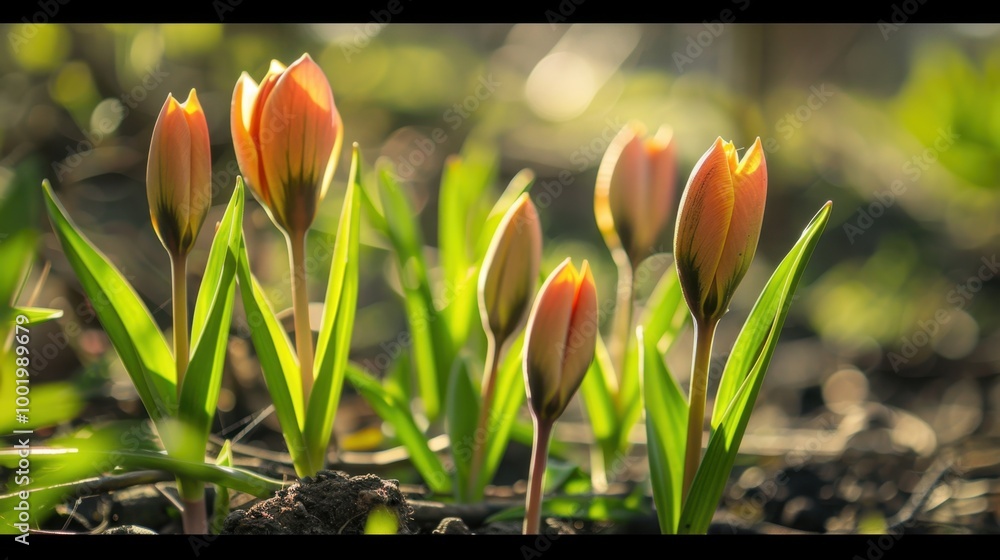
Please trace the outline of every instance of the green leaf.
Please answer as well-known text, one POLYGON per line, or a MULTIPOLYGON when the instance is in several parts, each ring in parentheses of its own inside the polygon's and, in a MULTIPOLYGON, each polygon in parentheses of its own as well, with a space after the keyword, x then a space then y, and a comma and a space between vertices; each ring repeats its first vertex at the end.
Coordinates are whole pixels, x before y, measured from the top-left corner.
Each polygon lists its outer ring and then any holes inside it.
POLYGON ((706 452, 697 472, 681 515, 679 533, 704 533, 708 528, 735 459, 758 393, 790 306, 795 289, 828 221, 832 204, 828 202, 817 214, 803 232, 799 240, 778 266, 758 299, 736 341, 725 368, 712 417, 712 432, 706 452))
MULTIPOLYGON (((229 490, 223 486, 219 485, 215 485, 215 490, 216 494, 213 511, 212 525, 211 529, 213 534, 220 534, 225 519, 230 512, 230 504, 231 498, 229 490)), ((216 466, 229 467, 234 467, 231 445, 231 441, 227 439, 220 450, 215 462, 216 466)))
POLYGON ((500 366, 494 390, 494 400, 487 423, 486 446, 483 465, 477 485, 478 493, 493 480, 504 454, 507 449, 514 425, 518 419, 518 412, 526 399, 522 362, 522 353, 524 341, 524 330, 509 346, 500 366))
POLYGON ((18 307, 14 309, 15 314, 25 315, 28 319, 28 324, 33 325, 40 324, 63 316, 63 311, 59 309, 55 309, 34 307, 18 307))
POLYGON ((396 180, 390 163, 384 159, 378 161, 377 178, 379 196, 382 204, 389 235, 397 260, 397 266, 404 295, 404 304, 410 329, 411 347, 418 385, 426 414, 433 421, 440 416, 447 371, 439 371, 443 364, 448 364, 452 361, 445 342, 443 321, 439 321, 428 276, 428 270, 423 253, 423 243, 419 225, 414 218, 415 213, 405 193, 396 180))
POLYGON ((297 473, 301 476, 313 475, 320 467, 311 464, 306 448, 303 432, 305 418, 300 371, 287 334, 280 324, 259 283, 250 271, 246 247, 241 238, 238 272, 238 281, 254 347, 281 426, 283 435, 297 473))
POLYGON ((477 244, 477 255, 480 263, 485 256, 495 232, 504 216, 520 195, 529 190, 533 184, 535 177, 534 173, 528 169, 523 169, 514 176, 491 210, 479 236, 477 244))
POLYGON ((443 272, 444 290, 443 299, 449 303, 441 309, 447 318, 446 322, 453 346, 457 348, 464 345, 477 314, 477 291, 479 267, 482 259, 477 257, 477 248, 473 242, 479 238, 490 209, 486 202, 486 195, 497 174, 498 158, 495 150, 481 147, 474 143, 467 143, 462 156, 451 156, 446 160, 439 195, 438 238, 441 268, 443 272))
POLYGON ((659 346, 661 353, 666 353, 690 319, 690 313, 684 301, 678 276, 675 268, 672 264, 661 278, 648 299, 639 323, 644 326, 646 337, 659 346))
POLYGON ((175 362, 167 344, 150 313, 133 288, 120 273, 80 232, 68 217, 66 211, 56 198, 48 181, 44 181, 43 186, 48 211, 55 233, 95 312, 123 363, 145 407, 153 420, 158 421, 173 416, 177 409, 175 362))
POLYGON ((382 387, 380 383, 357 365, 349 363, 346 370, 347 379, 364 398, 380 417, 395 429, 397 437, 409 452, 413 465, 433 492, 441 494, 449 494, 452 490, 452 482, 440 459, 428 446, 427 438, 416 424, 406 402, 400 402, 382 387))
MULTIPOLYGON (((0 433, 7 434, 16 429, 36 429, 54 426, 74 419, 83 410, 85 403, 80 390, 76 385, 66 382, 51 382, 31 386, 28 422, 24 423, 16 422, 15 415, 17 406, 5 406, 0 414, 0 433)), ((13 404, 16 396, 16 379, 14 371, 15 356, 11 353, 0 353, 0 358, 11 365, 0 364, 0 402, 13 404)))
MULTIPOLYGON (((204 462, 187 461, 166 455, 165 453, 146 450, 123 450, 95 451, 76 448, 42 447, 36 446, 31 449, 32 466, 43 467, 54 464, 101 465, 118 465, 128 470, 137 469, 155 469, 167 471, 179 477, 216 484, 263 498, 270 497, 285 485, 282 481, 269 478, 242 468, 220 466, 204 462)), ((18 458, 18 450, 11 448, 0 449, 0 465, 7 466, 16 465, 18 458)), ((30 486, 26 489, 33 492, 43 490, 41 487, 30 486)), ((0 495, 1 501, 17 494, 0 495)))
MULTIPOLYGON (((544 499, 542 503, 542 516, 547 517, 553 517, 577 520, 602 521, 626 521, 643 515, 646 509, 632 496, 623 497, 611 496, 552 496, 544 499)), ((525 509, 522 505, 502 511, 487 518, 485 523, 492 523, 502 521, 518 521, 524 518, 525 509)))
POLYGON ((195 441, 185 442, 185 449, 167 449, 178 456, 192 461, 203 460, 209 431, 217 407, 228 344, 235 294, 235 281, 242 237, 242 219, 244 211, 244 184, 239 176, 233 194, 214 237, 195 307, 192 331, 192 347, 191 358, 181 386, 178 416, 188 427, 195 441))
POLYGON ((323 466, 330 439, 344 381, 344 371, 347 365, 358 295, 359 267, 360 197, 358 193, 360 182, 360 158, 357 144, 355 143, 352 158, 352 167, 338 227, 322 321, 315 360, 315 382, 309 402, 305 423, 304 437, 312 465, 323 466))
POLYGON ((646 338, 643 327, 638 327, 637 333, 646 416, 647 443, 650 477, 661 533, 675 535, 681 510, 682 490, 688 407, 686 400, 678 384, 667 368, 653 338, 646 338))
POLYGON ((25 231, 0 239, 0 270, 5 271, 0 276, 0 344, 6 344, 10 331, 14 329, 15 310, 12 306, 16 303, 20 289, 27 278, 29 270, 35 255, 36 235, 29 231, 25 231))
POLYGON ((481 442, 477 441, 476 432, 480 410, 480 397, 472 382, 470 371, 471 367, 467 356, 461 355, 453 363, 447 396, 446 428, 451 444, 452 457, 456 471, 457 494, 460 501, 469 502, 480 498, 469 494, 469 479, 473 454, 477 445, 485 445, 485 439, 481 442))
POLYGON ((591 468, 597 472, 604 472, 618 448, 620 430, 618 413, 615 402, 617 391, 617 381, 610 356, 602 337, 598 333, 595 357, 581 384, 581 394, 585 404, 587 417, 598 445, 594 451, 600 451, 600 462, 593 462, 591 468))

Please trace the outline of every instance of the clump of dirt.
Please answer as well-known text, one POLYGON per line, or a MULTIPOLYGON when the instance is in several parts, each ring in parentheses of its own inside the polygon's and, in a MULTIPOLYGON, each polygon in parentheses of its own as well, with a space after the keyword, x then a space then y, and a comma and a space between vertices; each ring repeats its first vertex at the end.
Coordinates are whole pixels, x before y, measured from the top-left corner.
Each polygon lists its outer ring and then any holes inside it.
POLYGON ((340 471, 321 471, 314 477, 305 477, 299 482, 277 492, 275 496, 257 503, 248 509, 234 511, 226 518, 221 534, 293 534, 297 535, 338 534, 363 534, 369 514, 373 509, 384 508, 396 516, 399 532, 406 533, 411 510, 399 488, 397 480, 384 480, 372 474, 352 477, 340 471))

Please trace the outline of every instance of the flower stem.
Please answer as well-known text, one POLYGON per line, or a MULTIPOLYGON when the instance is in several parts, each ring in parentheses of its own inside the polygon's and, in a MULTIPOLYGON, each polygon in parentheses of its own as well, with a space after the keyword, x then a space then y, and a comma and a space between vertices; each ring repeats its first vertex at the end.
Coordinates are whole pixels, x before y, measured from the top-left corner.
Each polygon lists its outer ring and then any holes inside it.
POLYGON ((181 391, 183 379, 188 366, 189 356, 187 314, 187 290, 186 273, 187 255, 183 254, 171 255, 172 289, 172 309, 174 354, 176 366, 176 389, 179 397, 181 391))
POLYGON ((502 345, 497 343, 492 334, 487 334, 487 357, 485 365, 482 387, 483 396, 478 417, 476 430, 473 434, 473 452, 469 474, 468 487, 468 500, 480 500, 478 481, 482 467, 487 439, 488 423, 492 406, 496 383, 496 379, 502 345))
POLYGON ((184 533, 189 535, 202 534, 208 534, 208 526, 206 508, 204 497, 198 500, 190 500, 182 497, 183 508, 182 519, 184 533))
POLYGON ((625 251, 620 248, 613 252, 618 271, 617 298, 612 328, 613 335, 610 352, 613 360, 617 378, 620 383, 625 373, 625 366, 631 329, 634 291, 634 269, 625 251))
POLYGON ((711 362, 712 349, 717 321, 711 320, 704 323, 695 320, 695 341, 689 403, 689 413, 686 446, 683 492, 683 499, 686 500, 692 483, 700 463, 702 444, 708 381, 711 362))
POLYGON ((535 418, 535 426, 532 451, 532 455, 529 473, 529 487, 526 497, 526 510, 523 528, 523 534, 539 534, 540 528, 543 482, 553 421, 541 421, 535 418))
POLYGON ((302 384, 304 409, 307 409, 314 381, 313 370, 313 357, 312 334, 309 315, 309 303, 306 285, 305 252, 305 231, 301 232, 288 232, 287 237, 290 259, 290 268, 292 275, 292 292, 296 347, 300 369, 302 384))

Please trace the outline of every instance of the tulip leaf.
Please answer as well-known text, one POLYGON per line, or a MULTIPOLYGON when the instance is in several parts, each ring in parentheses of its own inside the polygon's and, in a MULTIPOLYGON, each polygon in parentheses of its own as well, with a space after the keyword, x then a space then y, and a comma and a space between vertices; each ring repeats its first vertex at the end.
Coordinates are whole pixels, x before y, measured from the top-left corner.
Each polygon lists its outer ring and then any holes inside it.
MULTIPOLYGON (((229 489, 219 485, 215 485, 215 498, 214 503, 211 529, 213 534, 219 534, 223 526, 225 518, 230 514, 231 497, 229 489)), ((230 468, 234 466, 231 445, 231 440, 226 439, 216 458, 215 465, 230 468)))
POLYGON ((683 475, 688 406, 685 397, 678 384, 667 368, 653 338, 645 336, 644 327, 638 327, 637 337, 646 415, 647 443, 650 477, 661 533, 675 534, 681 510, 683 475))
POLYGON ((63 316, 63 311, 59 309, 55 309, 34 307, 18 307, 14 309, 14 315, 24 315, 28 320, 28 325, 37 325, 63 316))
POLYGON ((285 441, 297 472, 301 476, 314 474, 320 467, 311 465, 306 449, 303 433, 305 418, 300 371, 287 334, 278 320, 259 283, 250 271, 245 243, 241 240, 238 271, 238 280, 251 337, 269 393, 273 401, 285 441))
POLYGON ((441 494, 452 493, 452 482, 440 459, 429 447, 427 438, 414 421, 408 403, 400 401, 382 387, 380 383, 356 364, 349 363, 346 369, 347 379, 382 419, 393 427, 397 437, 409 453, 414 467, 432 491, 441 494))
POLYGON ((650 296, 639 322, 644 328, 647 338, 654 342, 659 348, 661 353, 668 352, 673 343, 690 319, 690 313, 684 300, 678 276, 675 268, 672 264, 663 275, 650 296))
POLYGON ((708 528, 734 462, 759 390, 791 304, 796 287, 827 223, 832 205, 828 202, 817 214, 803 232, 801 237, 779 265, 766 285, 738 336, 723 373, 712 419, 712 431, 707 449, 693 482, 682 511, 678 527, 680 533, 704 533, 708 528))
POLYGON ((329 443, 344 381, 344 371, 347 364, 358 296, 360 211, 360 196, 358 192, 360 181, 360 158, 357 144, 353 150, 350 176, 339 222, 322 321, 315 360, 316 378, 308 406, 304 436, 313 465, 322 465, 329 443))
POLYGON ((47 208, 53 228, 67 258, 90 301, 93 308, 123 364, 151 418, 157 422, 172 416, 177 410, 176 378, 175 363, 169 347, 147 308, 134 290, 113 264, 85 238, 69 218, 65 209, 55 196, 47 179, 43 184, 47 208))
POLYGON ((495 150, 485 149, 474 143, 467 143, 462 156, 451 156, 446 160, 439 195, 438 236, 439 251, 444 287, 442 297, 447 303, 442 310, 447 319, 446 324, 454 348, 462 347, 468 337, 477 314, 477 290, 479 269, 482 259, 477 257, 477 249, 473 242, 479 238, 490 209, 486 201, 486 195, 497 174, 498 160, 495 150))
POLYGON ((477 501, 478 497, 469 494, 469 481, 472 459, 477 446, 485 444, 485 436, 476 437, 477 424, 481 406, 479 393, 475 388, 471 379, 469 358, 461 354, 455 359, 450 377, 447 396, 446 427, 450 441, 452 458, 455 466, 455 481, 457 485, 457 494, 460 501, 465 502, 477 501))
POLYGON ((526 399, 524 383, 522 351, 524 343, 524 330, 517 338, 509 344, 497 373, 493 402, 487 423, 486 446, 483 465, 477 485, 477 493, 481 495, 483 488, 492 481, 510 441, 513 429, 518 417, 518 412, 526 399))
MULTIPOLYGON (((602 337, 598 333, 595 357, 582 381, 580 391, 586 407, 586 413, 598 446, 594 451, 599 451, 602 457, 600 462, 592 461, 592 468, 597 474, 605 472, 617 450, 620 433, 619 418, 615 402, 617 391, 617 381, 610 355, 602 337)), ((598 479, 605 479, 607 475, 600 475, 598 479)))
POLYGON ((443 331, 445 325, 439 319, 429 281, 427 264, 423 254, 423 243, 418 222, 414 219, 415 213, 404 191, 395 178, 391 163, 383 159, 377 163, 378 194, 382 204, 389 235, 397 260, 397 267, 404 295, 404 304, 409 324, 413 358, 418 385, 426 414, 433 421, 441 414, 441 405, 446 387, 446 372, 439 371, 443 365, 451 362, 443 331))
POLYGON ((187 372, 183 379, 180 394, 178 416, 189 428, 194 441, 185 442, 184 449, 170 449, 172 455, 194 461, 203 460, 205 447, 218 401, 227 350, 235 293, 236 272, 242 238, 242 219, 244 211, 244 187, 239 177, 233 194, 214 237, 196 303, 192 331, 192 352, 187 372))

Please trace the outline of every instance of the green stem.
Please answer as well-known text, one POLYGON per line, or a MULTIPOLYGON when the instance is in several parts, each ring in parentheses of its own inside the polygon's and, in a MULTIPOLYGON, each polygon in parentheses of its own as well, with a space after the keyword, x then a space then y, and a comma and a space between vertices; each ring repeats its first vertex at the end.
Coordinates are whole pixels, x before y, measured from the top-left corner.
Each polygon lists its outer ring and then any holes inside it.
POLYGON ((483 396, 478 417, 476 430, 473 434, 474 438, 473 453, 468 482, 468 499, 477 500, 481 498, 479 494, 480 486, 478 482, 484 458, 488 427, 488 423, 493 401, 501 347, 495 340, 493 334, 487 334, 487 357, 485 365, 482 387, 483 396))
POLYGON ((531 463, 529 473, 529 487, 526 497, 526 509, 523 527, 523 534, 539 534, 540 530, 543 483, 547 460, 548 451, 553 421, 541 421, 535 418, 535 425, 531 463))
POLYGON ((610 352, 613 360, 617 378, 620 383, 625 373, 625 365, 629 340, 632 331, 631 327, 633 308, 634 286, 634 269, 624 250, 619 249, 613 252, 618 271, 617 298, 612 328, 612 336, 610 352))
POLYGON ((309 303, 306 285, 305 252, 305 232, 291 232, 286 235, 288 241, 290 260, 290 268, 292 275, 292 292, 296 347, 300 368, 302 383, 304 409, 308 410, 308 405, 314 381, 313 370, 313 356, 312 335, 309 316, 309 303))
POLYGON ((188 366, 189 356, 187 314, 187 289, 186 274, 187 254, 171 255, 173 332, 174 353, 176 368, 176 389, 179 397, 181 390, 184 376, 188 366))
POLYGON ((686 500, 700 462, 702 446, 708 380, 711 363, 713 341, 717 324, 717 320, 709 320, 704 324, 695 320, 695 341, 689 403, 689 412, 685 459, 684 481, 682 496, 686 500))

